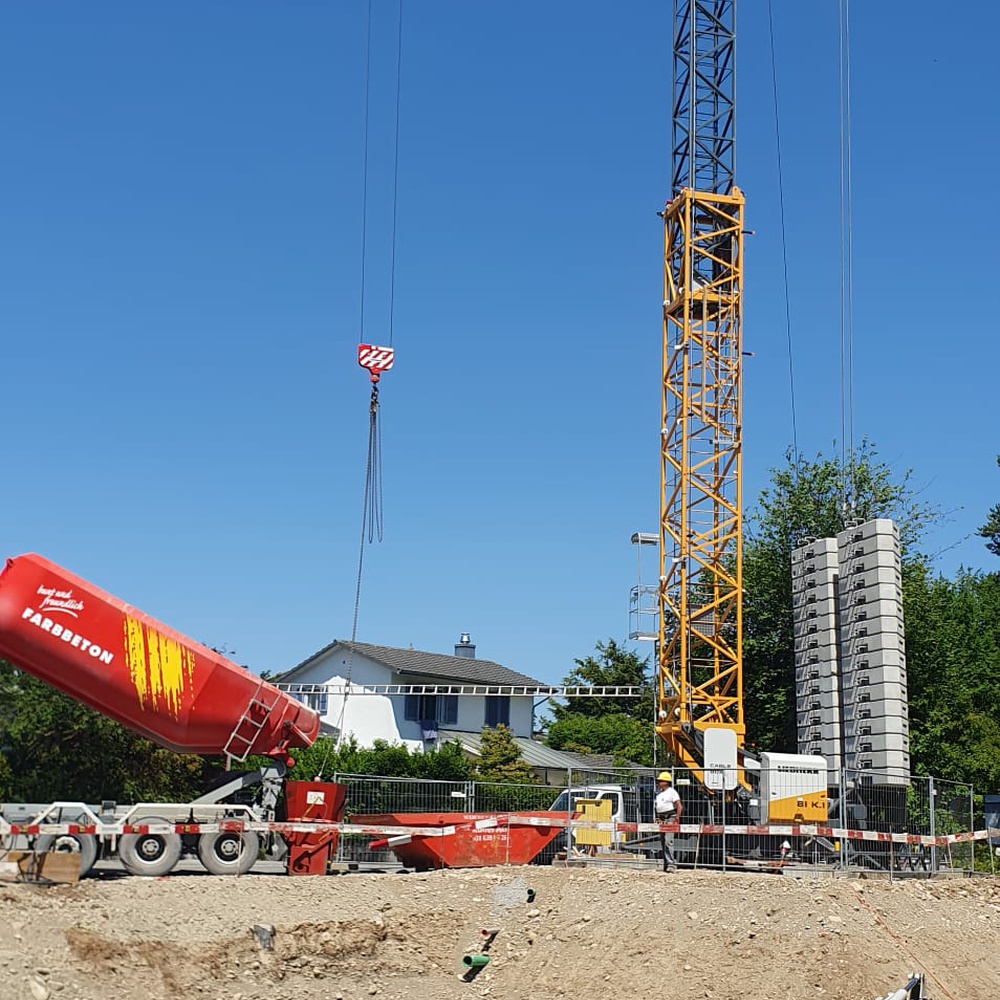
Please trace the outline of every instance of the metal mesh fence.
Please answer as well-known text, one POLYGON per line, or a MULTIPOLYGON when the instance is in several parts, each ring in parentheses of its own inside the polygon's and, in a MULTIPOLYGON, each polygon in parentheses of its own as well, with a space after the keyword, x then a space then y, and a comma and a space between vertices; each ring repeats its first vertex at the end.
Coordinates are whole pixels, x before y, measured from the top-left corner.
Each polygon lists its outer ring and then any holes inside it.
MULTIPOLYGON (((407 814, 420 814, 449 812, 462 813, 470 811, 469 802, 474 796, 473 783, 404 778, 392 778, 366 775, 334 774, 332 780, 347 785, 345 816, 346 821, 358 816, 384 817, 384 822, 392 822, 391 817, 407 814)), ((369 846, 373 839, 370 835, 342 834, 339 839, 336 860, 342 863, 384 867, 398 867, 398 861, 392 851, 384 848, 373 849, 369 846)))
MULTIPOLYGON (((670 769, 683 809, 681 823, 697 827, 697 832, 674 832, 665 840, 678 866, 750 870, 788 865, 828 874, 862 870, 894 877, 973 872, 979 855, 981 871, 997 867, 988 846, 958 841, 934 847, 907 840, 907 835, 937 836, 972 833, 977 805, 970 786, 932 778, 843 769, 834 775, 788 767, 757 772, 707 775, 712 788, 706 788, 694 774, 680 768, 670 769), (812 827, 846 829, 851 835, 835 836, 812 827)), ((663 861, 660 832, 635 829, 635 825, 654 823, 655 771, 643 769, 570 772, 560 785, 515 785, 481 781, 453 782, 343 774, 334 778, 348 786, 346 818, 367 817, 366 822, 416 826, 445 824, 444 813, 470 818, 501 813, 554 812, 567 821, 589 808, 603 825, 598 832, 587 829, 562 830, 534 861, 659 868, 663 861)), ((336 860, 368 866, 399 867, 399 860, 384 845, 372 850, 373 835, 342 835, 336 860)))

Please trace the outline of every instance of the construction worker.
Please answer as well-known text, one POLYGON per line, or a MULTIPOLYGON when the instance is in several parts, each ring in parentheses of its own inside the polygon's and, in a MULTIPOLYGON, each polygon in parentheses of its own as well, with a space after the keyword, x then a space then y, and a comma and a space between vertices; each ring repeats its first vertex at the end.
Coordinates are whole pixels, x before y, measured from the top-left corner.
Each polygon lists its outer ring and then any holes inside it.
MULTIPOLYGON (((678 794, 672 785, 672 775, 666 771, 661 771, 657 777, 657 793, 654 803, 654 809, 656 820, 660 824, 678 822, 683 812, 683 805, 678 794)), ((676 869, 676 863, 671 848, 673 835, 661 831, 659 835, 663 861, 663 872, 668 872, 676 869)))

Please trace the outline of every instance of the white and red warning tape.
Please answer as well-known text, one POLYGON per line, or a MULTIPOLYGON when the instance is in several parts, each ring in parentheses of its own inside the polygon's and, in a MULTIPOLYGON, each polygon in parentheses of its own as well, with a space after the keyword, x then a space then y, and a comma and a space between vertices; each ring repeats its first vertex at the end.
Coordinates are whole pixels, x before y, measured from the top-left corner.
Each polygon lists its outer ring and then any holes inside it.
POLYGON ((506 827, 529 826, 592 830, 611 834, 678 833, 705 836, 749 836, 795 838, 821 838, 939 847, 965 843, 1000 839, 1000 829, 992 828, 951 834, 931 835, 860 830, 816 824, 767 825, 684 823, 677 824, 633 823, 571 819, 563 815, 541 816, 537 814, 498 813, 486 815, 455 814, 455 822, 439 826, 412 826, 401 824, 323 823, 299 821, 277 822, 242 821, 229 819, 202 823, 56 823, 10 824, 0 818, 0 838, 72 835, 112 837, 130 834, 169 834, 192 835, 247 832, 289 834, 352 834, 388 838, 389 847, 419 838, 440 837, 506 827))

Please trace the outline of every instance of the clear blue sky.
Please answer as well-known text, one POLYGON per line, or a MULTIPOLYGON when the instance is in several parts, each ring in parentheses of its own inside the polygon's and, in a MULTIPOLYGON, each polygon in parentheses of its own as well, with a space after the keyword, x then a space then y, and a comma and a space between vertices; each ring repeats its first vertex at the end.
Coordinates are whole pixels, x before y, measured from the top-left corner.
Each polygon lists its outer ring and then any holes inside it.
MULTIPOLYGON (((38 551, 201 641, 226 647, 253 669, 283 670, 352 628, 370 386, 355 359, 356 343, 387 339, 395 4, 374 0, 366 330, 359 330, 364 2, 61 3, 7 5, 0 16, 0 312, 4 349, 0 555, 38 551)), ((382 380, 386 540, 367 551, 358 639, 446 652, 466 629, 483 656, 552 682, 599 641, 628 635, 628 592, 636 577, 632 530, 655 530, 658 507, 661 233, 656 213, 669 194, 670 2, 510 2, 408 1, 404 13, 394 370, 382 380)), ((959 565, 1000 570, 973 532, 1000 497, 996 411, 998 247, 988 205, 997 155, 995 70, 986 42, 1000 35, 1000 7, 972 0, 953 18, 922 2, 853 4, 856 426, 951 519, 925 543, 948 575, 959 565)), ((837 2, 774 0, 799 449, 832 453, 840 425, 837 2)), ((742 2, 738 29, 738 180, 749 200, 746 298, 745 469, 749 504, 792 442, 769 52, 764 2, 742 2)))

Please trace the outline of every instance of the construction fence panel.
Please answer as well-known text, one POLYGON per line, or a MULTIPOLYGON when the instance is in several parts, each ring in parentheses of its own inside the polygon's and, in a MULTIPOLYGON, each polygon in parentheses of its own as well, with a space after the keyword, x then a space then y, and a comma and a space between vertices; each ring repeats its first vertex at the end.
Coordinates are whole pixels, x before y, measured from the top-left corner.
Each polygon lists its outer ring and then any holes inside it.
MULTIPOLYGON (((928 779, 929 789, 928 799, 933 804, 929 814, 933 818, 935 835, 942 836, 971 833, 975 828, 975 806, 973 788, 968 784, 935 778, 928 779)), ((954 872, 973 872, 976 868, 976 857, 975 844, 967 840, 947 843, 945 847, 936 850, 936 870, 950 870, 954 872)))
POLYGON ((530 785, 475 781, 470 783, 470 805, 469 812, 485 813, 502 812, 531 812, 550 810, 561 789, 546 785, 530 785))
POLYGON ((660 838, 658 833, 648 830, 634 831, 633 824, 653 824, 657 768, 574 769, 567 774, 566 792, 558 800, 556 808, 584 818, 610 819, 610 830, 592 835, 590 831, 575 830, 558 841, 558 858, 569 864, 603 864, 613 867, 651 867, 660 864, 660 838))
MULTIPOLYGON (((960 873, 974 870, 974 845, 963 840, 937 847, 908 841, 906 837, 972 833, 974 826, 974 799, 970 785, 888 772, 842 770, 835 774, 805 773, 808 769, 786 764, 769 770, 697 773, 678 767, 668 768, 683 806, 682 826, 697 826, 698 832, 681 831, 666 838, 678 866, 747 870, 797 865, 821 872, 866 870, 892 876, 948 870, 960 873)), ((638 815, 625 815, 625 821, 653 822, 652 805, 656 793, 655 772, 634 771, 600 774, 597 782, 634 784, 638 815)), ((638 838, 642 853, 656 865, 662 860, 658 833, 638 838)), ((997 866, 984 847, 980 847, 982 869, 988 871, 997 866)), ((600 850, 601 858, 612 863, 616 852, 600 850)), ((576 851, 574 859, 594 863, 576 851)))
MULTIPOLYGON (((467 781, 453 782, 437 780, 348 774, 335 774, 331 780, 347 785, 345 813, 345 821, 356 815, 390 816, 399 814, 462 813, 473 811, 470 805, 475 799, 473 783, 467 781)), ((368 835, 342 834, 339 839, 336 860, 341 863, 374 866, 398 867, 398 862, 391 850, 369 848, 373 838, 368 835)))

